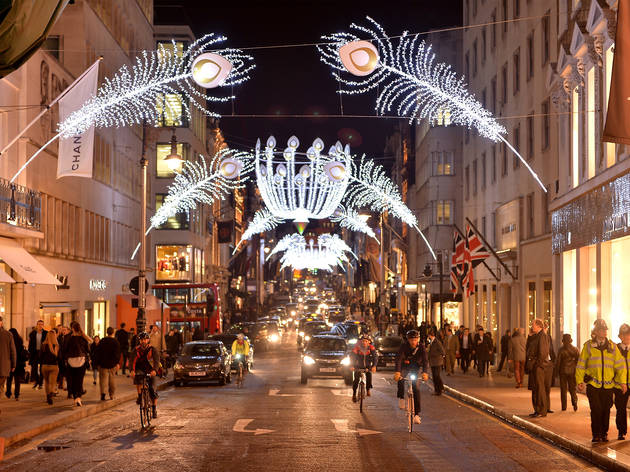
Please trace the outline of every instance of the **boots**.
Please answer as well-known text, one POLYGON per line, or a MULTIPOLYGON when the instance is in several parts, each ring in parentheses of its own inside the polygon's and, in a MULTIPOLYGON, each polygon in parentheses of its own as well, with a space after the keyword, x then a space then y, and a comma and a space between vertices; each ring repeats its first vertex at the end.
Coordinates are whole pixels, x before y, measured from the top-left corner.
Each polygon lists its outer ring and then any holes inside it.
POLYGON ((52 399, 53 395, 49 393, 48 395, 47 393, 47 403, 50 405, 54 404, 53 403, 52 399))
POLYGON ((105 395, 103 392, 101 395, 101 401, 105 401, 106 400, 105 395))
POLYGON ((356 403, 357 401, 356 391, 353 391, 352 400, 352 401, 356 403))
POLYGON ((154 404, 152 407, 152 415, 155 420, 158 417, 157 412, 156 406, 154 404))

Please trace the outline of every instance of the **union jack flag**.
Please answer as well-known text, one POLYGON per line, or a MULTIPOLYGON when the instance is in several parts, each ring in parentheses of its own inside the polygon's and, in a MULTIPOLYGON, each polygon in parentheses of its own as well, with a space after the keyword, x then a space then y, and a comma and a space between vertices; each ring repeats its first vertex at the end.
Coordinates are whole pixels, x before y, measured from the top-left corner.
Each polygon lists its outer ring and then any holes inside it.
POLYGON ((490 253, 477 235, 468 224, 466 228, 467 243, 470 253, 473 268, 477 267, 480 264, 487 258, 490 256, 490 253))
POLYGON ((453 246, 451 262, 450 281, 451 292, 455 294, 461 287, 461 275, 463 271, 463 267, 465 243, 464 239, 457 230, 454 230, 453 246))

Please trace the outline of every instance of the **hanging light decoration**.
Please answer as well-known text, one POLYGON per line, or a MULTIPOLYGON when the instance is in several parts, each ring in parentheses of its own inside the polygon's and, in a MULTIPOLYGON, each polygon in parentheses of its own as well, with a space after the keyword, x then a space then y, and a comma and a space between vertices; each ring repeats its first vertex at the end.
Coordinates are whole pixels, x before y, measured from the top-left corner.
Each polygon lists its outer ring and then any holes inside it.
POLYGON ((298 234, 292 234, 286 236, 279 241, 276 246, 270 253, 267 259, 280 252, 284 252, 280 260, 281 264, 281 268, 291 267, 295 270, 312 269, 331 271, 336 267, 343 268, 344 263, 350 262, 346 253, 349 253, 356 258, 354 254, 344 241, 337 234, 322 234, 317 237, 317 244, 313 238, 307 242, 303 236, 298 234))

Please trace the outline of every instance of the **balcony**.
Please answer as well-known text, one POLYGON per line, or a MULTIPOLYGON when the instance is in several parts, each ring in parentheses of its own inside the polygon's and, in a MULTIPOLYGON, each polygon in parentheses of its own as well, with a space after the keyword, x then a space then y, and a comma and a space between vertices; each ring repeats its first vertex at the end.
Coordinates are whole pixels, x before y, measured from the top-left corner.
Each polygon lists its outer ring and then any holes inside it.
POLYGON ((14 237, 29 237, 42 238, 41 227, 41 193, 16 184, 12 184, 7 180, 0 178, 0 235, 4 235, 14 237))

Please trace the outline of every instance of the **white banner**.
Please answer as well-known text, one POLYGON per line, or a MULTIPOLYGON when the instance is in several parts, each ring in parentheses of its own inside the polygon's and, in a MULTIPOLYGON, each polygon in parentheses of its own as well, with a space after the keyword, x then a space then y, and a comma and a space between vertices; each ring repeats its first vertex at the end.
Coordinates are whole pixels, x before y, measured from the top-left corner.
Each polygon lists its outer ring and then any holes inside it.
MULTIPOLYGON (((94 138, 94 126, 85 131, 68 138, 60 138, 58 160, 57 178, 72 176, 92 178, 94 138)), ((86 101, 96 94, 98 82, 98 65, 100 61, 97 61, 85 75, 59 102, 59 113, 60 123, 64 120, 73 112, 81 108, 86 101)))

